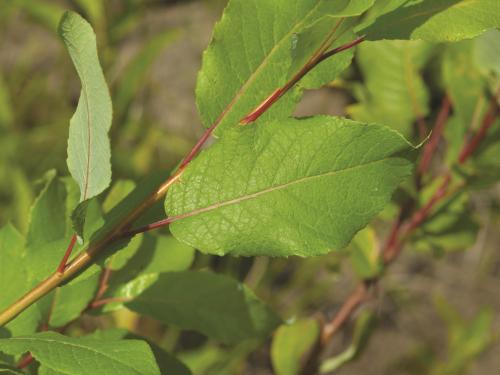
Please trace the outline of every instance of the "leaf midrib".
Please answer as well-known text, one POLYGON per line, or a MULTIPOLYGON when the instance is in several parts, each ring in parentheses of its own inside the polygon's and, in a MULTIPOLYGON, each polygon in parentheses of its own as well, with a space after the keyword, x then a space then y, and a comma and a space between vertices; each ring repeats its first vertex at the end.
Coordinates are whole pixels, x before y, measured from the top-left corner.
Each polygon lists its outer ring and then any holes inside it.
POLYGON ((173 220, 171 221, 176 221, 208 212, 224 207, 236 204, 253 199, 257 198, 263 195, 288 188, 288 187, 304 183, 317 179, 332 176, 344 172, 351 171, 356 169, 388 160, 391 157, 384 157, 384 158, 375 160, 349 167, 315 175, 307 176, 298 179, 274 186, 249 194, 217 203, 211 204, 211 205, 181 214, 169 217, 173 220))
POLYGON ((301 21, 295 24, 288 33, 285 34, 273 47, 269 52, 263 59, 259 65, 250 75, 240 88, 226 107, 222 111, 219 116, 215 121, 217 125, 221 123, 228 114, 232 112, 232 110, 241 97, 242 97, 247 89, 257 77, 260 72, 264 69, 268 62, 285 40, 287 40, 298 28, 302 26, 312 13, 316 11, 318 7, 324 0, 318 0, 315 6, 303 17, 301 21))
MULTIPOLYGON (((70 346, 74 347, 91 352, 109 359, 119 363, 126 367, 131 369, 141 375, 142 373, 141 371, 133 367, 129 364, 123 362, 118 359, 107 354, 87 346, 80 345, 69 342, 52 339, 44 338, 36 338, 32 337, 30 338, 14 337, 7 340, 30 341, 38 341, 43 343, 59 345, 64 346, 70 346)), ((51 367, 53 366, 48 366, 51 367)))

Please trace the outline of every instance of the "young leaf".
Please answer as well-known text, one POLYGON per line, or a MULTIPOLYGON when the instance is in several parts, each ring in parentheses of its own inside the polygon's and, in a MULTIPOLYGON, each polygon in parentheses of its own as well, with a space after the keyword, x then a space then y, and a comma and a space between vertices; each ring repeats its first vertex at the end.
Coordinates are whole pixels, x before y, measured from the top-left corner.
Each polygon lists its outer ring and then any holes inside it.
MULTIPOLYGON (((68 50, 82 84, 80 99, 75 113, 71 119, 68 144, 68 167, 71 174, 80 187, 80 203, 97 195, 109 186, 111 178, 110 149, 108 134, 112 119, 112 107, 108 89, 98 58, 96 44, 96 37, 89 23, 76 13, 66 12, 62 17, 59 28, 59 32, 68 50)), ((84 215, 79 215, 77 220, 83 220, 84 215)), ((80 229, 82 225, 77 222, 75 226, 80 229)))
POLYGON ((343 365, 353 360, 364 350, 372 330, 373 329, 374 317, 373 313, 367 312, 363 312, 357 320, 354 331, 352 342, 348 348, 340 354, 324 361, 321 365, 321 373, 329 373, 336 370, 343 365))
POLYGON ((370 226, 358 232, 351 243, 350 250, 350 262, 356 273, 361 279, 371 279, 381 273, 383 266, 380 254, 380 247, 377 241, 375 231, 370 226))
POLYGON ((429 94, 421 76, 421 71, 431 56, 433 45, 420 41, 381 41, 379 42, 366 42, 360 45, 357 50, 357 60, 365 82, 355 93, 360 102, 349 107, 348 111, 354 119, 365 122, 372 121, 388 125, 399 131, 406 136, 410 136, 413 131, 412 124, 419 118, 423 118, 429 113, 429 94))
POLYGON ((449 42, 472 38, 481 34, 489 29, 500 27, 500 3, 496 0, 418 0, 407 2, 403 5, 377 18, 373 24, 361 30, 360 34, 365 34, 368 40, 393 39, 419 39, 436 42, 449 42))
POLYGON ((406 153, 412 147, 398 133, 380 125, 368 125, 340 118, 322 116, 301 120, 291 119, 237 128, 227 132, 223 140, 202 153, 188 168, 179 182, 173 185, 166 198, 166 211, 169 216, 178 216, 179 220, 170 225, 171 232, 179 239, 204 252, 215 254, 286 256, 292 255, 307 256, 319 255, 346 246, 356 232, 366 225, 389 201, 398 184, 411 173, 412 164, 406 153))
POLYGON ((196 330, 210 337, 225 343, 236 343, 245 339, 265 337, 281 322, 279 318, 247 288, 241 284, 225 276, 204 272, 192 272, 186 271, 161 274, 157 282, 147 289, 133 301, 127 304, 127 307, 141 314, 148 315, 163 322, 184 329, 196 330))
POLYGON ((289 324, 280 326, 277 330, 272 341, 271 356, 273 368, 277 375, 297 375, 300 369, 301 359, 312 347, 316 341, 320 332, 318 322, 313 319, 305 319, 289 324))
POLYGON ((488 73, 492 73, 496 74, 497 78, 500 77, 500 30, 495 29, 487 32, 478 38, 476 39, 474 55, 476 63, 482 69, 488 73))
POLYGON ((29 351, 36 360, 40 362, 46 373, 81 375, 94 375, 98 369, 99 373, 108 374, 135 375, 139 374, 150 375, 161 375, 150 348, 144 341, 132 340, 100 340, 84 338, 74 338, 65 336, 52 332, 43 332, 37 334, 0 340, 0 351, 13 355, 19 355, 29 351))
MULTIPOLYGON (((316 0, 231 0, 225 10, 222 19, 215 27, 212 42, 204 54, 202 67, 199 74, 196 91, 198 109, 204 126, 209 127, 220 117, 216 134, 221 134, 227 128, 233 126, 285 82, 288 77, 297 71, 288 72, 294 56, 292 49, 301 31, 329 15, 325 30, 329 32, 342 23, 342 18, 359 14, 372 5, 373 1, 369 0, 342 1, 316 0)), ((298 99, 297 95, 292 93, 282 98, 265 116, 284 117, 290 115, 298 99)), ((332 59, 340 66, 346 66, 353 55, 347 54, 340 54, 332 59)), ((328 35, 319 34, 316 39, 312 40, 308 52, 315 51, 328 35)), ((307 60, 313 53, 300 53, 301 61, 307 60)), ((336 77, 330 73, 324 84, 336 77)), ((335 62, 329 62, 329 66, 334 66, 335 62)), ((322 20, 321 27, 326 25, 322 20)), ((333 72, 339 72, 337 67, 333 72)))

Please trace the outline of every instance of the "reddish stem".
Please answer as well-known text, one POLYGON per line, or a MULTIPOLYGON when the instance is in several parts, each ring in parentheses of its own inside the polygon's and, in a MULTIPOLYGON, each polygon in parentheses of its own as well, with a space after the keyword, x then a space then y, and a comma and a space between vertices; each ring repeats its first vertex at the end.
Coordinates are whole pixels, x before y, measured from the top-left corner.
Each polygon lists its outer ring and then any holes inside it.
POLYGON ((71 238, 70 242, 62 259, 58 267, 56 272, 59 273, 63 273, 66 266, 69 258, 76 243, 77 239, 77 235, 73 234, 71 238))
POLYGON ((437 117, 435 125, 431 136, 429 140, 425 145, 423 150, 423 154, 420 163, 418 167, 418 172, 420 176, 424 176, 427 172, 429 168, 432 159, 442 137, 444 130, 446 124, 448 119, 451 107, 451 102, 449 96, 445 95, 442 102, 441 108, 437 117))
POLYGON ((470 156, 470 155, 474 153, 479 145, 486 135, 490 127, 491 127, 499 113, 499 107, 497 101, 500 92, 491 99, 490 104, 488 111, 483 120, 480 128, 469 142, 466 143, 462 149, 459 156, 459 164, 465 163, 470 156))
POLYGON ((17 365, 18 370, 19 369, 23 369, 29 366, 34 360, 34 358, 31 353, 27 353, 20 361, 17 365))
POLYGON ((356 46, 364 40, 364 36, 363 36, 341 46, 315 56, 289 81, 282 87, 277 89, 251 112, 240 121, 240 125, 246 125, 257 120, 265 112, 280 98, 286 93, 310 71, 321 62, 330 57, 341 52, 356 46))

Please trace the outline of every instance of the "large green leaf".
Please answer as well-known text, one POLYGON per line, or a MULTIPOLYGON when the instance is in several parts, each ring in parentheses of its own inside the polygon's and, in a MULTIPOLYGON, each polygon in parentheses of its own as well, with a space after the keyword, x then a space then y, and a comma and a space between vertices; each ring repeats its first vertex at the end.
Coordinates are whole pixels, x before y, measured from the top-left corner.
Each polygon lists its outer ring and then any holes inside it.
MULTIPOLYGON (((202 69, 199 74, 196 91, 198 108, 204 125, 208 127, 221 118, 217 134, 234 125, 286 81, 295 71, 290 71, 291 62, 298 57, 303 63, 316 51, 335 26, 340 24, 342 18, 359 14, 372 5, 372 0, 339 1, 317 0, 232 0, 227 7, 221 20, 215 27, 212 42, 204 54, 202 69), (308 38, 308 43, 301 44, 301 32, 315 24, 328 34, 320 33, 312 40, 308 38), (327 15, 331 16, 326 21, 322 18, 327 15), (296 50, 293 46, 299 46, 300 53, 296 50)), ((297 94, 291 93, 280 100, 278 104, 273 106, 268 115, 285 117, 291 113, 298 98, 297 94)), ((332 80, 342 67, 346 68, 352 57, 352 52, 346 52, 335 57, 327 64, 334 69, 327 71, 322 83, 332 80)), ((339 28, 334 36, 338 37, 344 29, 339 28)))
POLYGON ((76 338, 68 337, 52 332, 45 332, 32 335, 0 340, 0 351, 13 355, 19 355, 29 350, 35 359, 40 362, 46 374, 92 375, 98 373, 106 374, 137 375, 159 375, 160 373, 150 348, 145 342, 136 340, 100 340, 84 338, 76 338))
POLYGON ((322 116, 301 120, 291 119, 236 128, 226 134, 223 140, 202 153, 185 172, 181 181, 173 185, 166 198, 166 210, 169 216, 180 216, 169 228, 177 238, 204 252, 216 254, 285 256, 292 255, 309 256, 323 254, 347 245, 355 233, 367 224, 385 205, 400 182, 411 173, 412 165, 406 153, 411 147, 398 133, 380 125, 367 125, 340 118, 322 116))
POLYGON ((477 65, 487 72, 491 72, 497 75, 497 77, 500 76, 500 30, 495 29, 488 32, 476 39, 475 48, 475 58, 477 65))
POLYGON ((141 314, 148 315, 163 322, 184 329, 196 330, 208 336, 226 343, 235 343, 245 339, 265 337, 282 321, 248 289, 240 283, 225 276, 204 272, 195 272, 185 271, 161 274, 159 280, 126 306, 141 314))
POLYGON ((76 13, 66 12, 62 17, 59 28, 59 32, 68 50, 81 82, 82 88, 79 102, 75 113, 71 119, 68 144, 68 167, 72 176, 77 182, 80 188, 80 201, 84 201, 97 195, 109 186, 111 178, 110 149, 108 134, 112 118, 112 106, 107 85, 99 63, 96 45, 96 37, 89 23, 76 13))
POLYGON ((356 94, 359 103, 349 107, 348 111, 354 119, 365 122, 372 121, 389 125, 408 136, 412 133, 412 125, 416 119, 425 117, 429 111, 429 94, 421 76, 421 71, 429 59, 433 50, 432 45, 421 41, 381 41, 377 42, 366 42, 358 47, 357 60, 364 79, 364 85, 358 87, 356 94))
POLYGON ((485 31, 500 26, 500 3, 496 0, 418 0, 414 1, 408 1, 403 5, 377 18, 373 24, 359 31, 366 35, 368 40, 393 39, 419 39, 437 42, 449 42, 472 38, 479 35, 485 31))

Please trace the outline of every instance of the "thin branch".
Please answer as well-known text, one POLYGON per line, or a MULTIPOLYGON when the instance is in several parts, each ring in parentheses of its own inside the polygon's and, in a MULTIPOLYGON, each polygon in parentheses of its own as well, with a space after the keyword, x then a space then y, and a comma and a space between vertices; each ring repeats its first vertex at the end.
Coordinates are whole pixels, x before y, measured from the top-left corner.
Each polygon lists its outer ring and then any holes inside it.
POLYGON ((490 101, 490 104, 487 113, 483 119, 480 129, 476 133, 469 142, 466 143, 462 149, 459 156, 459 164, 463 164, 467 161, 471 154, 473 154, 486 135, 489 129, 493 124, 495 120, 499 113, 499 106, 497 102, 500 95, 500 89, 490 101))
MULTIPOLYGON (((32 289, 2 312, 0 314, 0 326, 3 326, 13 319, 28 307, 65 281, 69 280, 94 261, 99 254, 111 243, 116 240, 122 238, 123 234, 128 232, 131 225, 149 208, 164 197, 167 191, 180 177, 183 173, 185 169, 198 153, 217 127, 224 117, 228 109, 226 108, 211 127, 207 129, 200 139, 179 165, 178 169, 152 194, 117 224, 115 228, 94 243, 90 244, 88 248, 80 254, 68 264, 64 268, 63 272, 55 272, 32 289)), ((246 117, 244 123, 249 123, 253 121, 263 113, 287 91, 291 88, 306 74, 316 65, 320 62, 324 51, 320 51, 321 53, 313 58, 294 78, 281 89, 283 92, 270 102, 266 102, 264 106, 260 106, 258 115, 252 113, 246 117)))
POLYGON ((429 140, 425 145, 423 151, 422 157, 419 164, 418 169, 418 174, 423 177, 428 171, 430 163, 433 158, 443 134, 445 126, 447 122, 449 115, 451 107, 451 102, 449 96, 445 95, 442 102, 440 111, 439 111, 433 131, 429 140))
POLYGON ((77 235, 73 234, 71 238, 70 242, 64 255, 56 271, 56 272, 61 273, 63 273, 66 266, 69 258, 76 243, 77 239, 77 235))
MULTIPOLYGON (((446 172, 440 185, 436 191, 422 207, 414 212, 405 223, 403 211, 407 209, 402 208, 392 228, 382 254, 383 263, 387 268, 397 258, 400 253, 404 243, 414 231, 422 225, 439 202, 452 193, 463 188, 463 183, 450 191, 452 176, 450 172, 446 172)), ((348 297, 329 323, 323 325, 321 337, 316 343, 302 369, 301 375, 315 374, 318 372, 321 355, 332 338, 349 319, 354 312, 366 299, 369 294, 364 280, 348 297)), ((471 154, 475 152, 491 126, 500 112, 497 101, 500 94, 500 90, 491 102, 489 110, 483 120, 481 127, 469 142, 465 142, 461 153, 456 163, 461 164, 465 162, 471 154)), ((434 130, 441 133, 449 113, 447 99, 445 98, 435 126, 441 128, 434 130)), ((431 159, 435 153, 436 145, 432 145, 427 152, 431 159)), ((426 172, 429 165, 424 165, 420 170, 426 172)), ((373 279, 370 283, 375 283, 378 279, 373 279)), ((435 135, 438 141, 441 135, 435 135)), ((425 162, 430 163, 430 160, 425 162)))
MULTIPOLYGON (((246 125, 257 120, 265 112, 280 98, 286 93, 308 73, 320 63, 328 58, 333 56, 341 52, 349 49, 357 45, 363 41, 365 37, 360 37, 346 44, 331 50, 325 52, 321 52, 313 56, 295 76, 282 87, 277 89, 251 112, 240 121, 240 125, 246 125)), ((325 44, 325 49, 328 48, 329 44, 325 44)))

